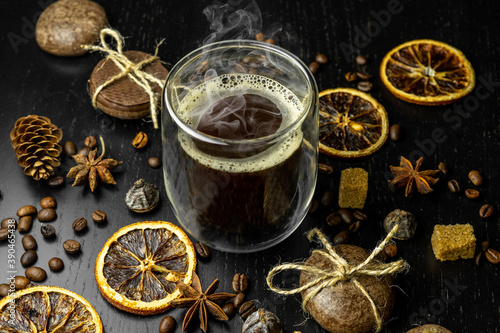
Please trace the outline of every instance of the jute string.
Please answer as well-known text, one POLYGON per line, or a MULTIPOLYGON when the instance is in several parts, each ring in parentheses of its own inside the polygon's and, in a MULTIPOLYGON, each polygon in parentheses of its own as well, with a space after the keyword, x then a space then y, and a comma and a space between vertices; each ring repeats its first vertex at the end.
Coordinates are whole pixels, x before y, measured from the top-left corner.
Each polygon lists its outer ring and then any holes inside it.
POLYGON ((100 45, 81 45, 83 49, 91 51, 100 51, 107 54, 106 58, 112 61, 120 69, 120 73, 110 78, 96 89, 92 97, 92 106, 97 109, 97 97, 101 90, 112 84, 114 82, 126 76, 139 86, 149 95, 150 101, 150 107, 151 117, 156 130, 158 127, 157 115, 158 99, 151 86, 151 82, 157 83, 162 88, 165 82, 142 70, 144 66, 149 65, 160 58, 157 56, 159 47, 163 41, 160 41, 157 45, 154 55, 138 63, 131 62, 123 53, 123 38, 115 29, 105 28, 100 31, 100 45), (108 35, 116 41, 116 50, 112 49, 105 40, 108 35))
POLYGON ((349 281, 355 284, 356 286, 370 302, 376 321, 376 332, 380 331, 382 327, 382 321, 379 310, 372 298, 356 277, 365 275, 381 277, 387 275, 392 275, 405 269, 409 266, 405 261, 399 260, 395 262, 379 264, 370 263, 371 260, 380 253, 391 239, 398 229, 397 224, 386 237, 383 242, 376 247, 365 261, 355 266, 351 265, 343 258, 337 254, 324 234, 319 229, 315 228, 309 231, 307 237, 310 242, 316 235, 327 251, 318 249, 312 252, 322 255, 331 261, 335 267, 333 270, 325 270, 305 264, 289 263, 276 266, 268 273, 267 279, 267 283, 270 289, 279 294, 290 295, 299 293, 309 288, 315 287, 303 300, 302 305, 303 310, 307 312, 306 304, 323 289, 334 285, 340 281, 349 281), (291 269, 305 271, 318 277, 314 280, 298 288, 292 289, 281 289, 273 285, 273 279, 279 272, 291 269))

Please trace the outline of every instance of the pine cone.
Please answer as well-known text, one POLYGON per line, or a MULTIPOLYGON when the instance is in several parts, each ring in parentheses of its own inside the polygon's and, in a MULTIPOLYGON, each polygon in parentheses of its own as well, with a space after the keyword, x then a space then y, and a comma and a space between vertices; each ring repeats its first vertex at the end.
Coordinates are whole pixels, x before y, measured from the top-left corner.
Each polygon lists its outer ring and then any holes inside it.
POLYGON ((58 144, 62 138, 62 130, 52 123, 49 118, 35 115, 19 118, 16 122, 13 129, 10 134, 11 144, 14 149, 19 165, 24 168, 24 173, 32 177, 36 180, 47 179, 54 174, 54 167, 60 166, 60 155, 62 151, 62 147, 58 144))

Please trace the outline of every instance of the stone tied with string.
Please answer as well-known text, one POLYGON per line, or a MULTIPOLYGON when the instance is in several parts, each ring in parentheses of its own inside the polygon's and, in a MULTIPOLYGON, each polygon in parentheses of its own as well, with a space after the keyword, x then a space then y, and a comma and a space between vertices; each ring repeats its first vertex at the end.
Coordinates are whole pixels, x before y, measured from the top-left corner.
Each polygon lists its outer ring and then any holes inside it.
POLYGON ((107 55, 95 67, 89 79, 89 92, 92 98, 93 106, 114 117, 125 119, 139 119, 150 114, 155 128, 158 128, 157 114, 162 90, 168 71, 161 63, 157 55, 161 41, 157 46, 153 56, 140 51, 123 51, 123 37, 116 31, 107 27, 100 31, 100 45, 81 45, 85 50, 100 51, 107 55), (112 38, 116 46, 116 50, 106 41, 106 37, 112 38))
POLYGON ((19 118, 15 123, 14 127, 10 134, 11 144, 14 149, 17 160, 19 165, 24 168, 24 174, 32 177, 36 180, 47 179, 54 174, 54 169, 60 165, 60 155, 63 149, 59 144, 62 138, 63 132, 56 125, 52 124, 49 118, 35 115, 28 116, 19 118))
POLYGON ((316 236, 324 247, 313 251, 311 256, 303 263, 289 263, 276 266, 269 273, 267 277, 267 283, 271 290, 279 294, 288 295, 301 293, 303 310, 309 312, 316 321, 327 331, 333 333, 357 333, 380 332, 383 325, 390 317, 394 304, 395 297, 392 288, 393 275, 408 268, 407 262, 400 260, 389 263, 382 262, 378 256, 397 230, 397 224, 382 242, 371 253, 363 248, 352 245, 342 245, 332 246, 323 233, 316 228, 307 233, 310 241, 316 236), (300 281, 300 287, 293 289, 282 289, 273 284, 274 277, 281 272, 289 270, 301 270, 300 281))

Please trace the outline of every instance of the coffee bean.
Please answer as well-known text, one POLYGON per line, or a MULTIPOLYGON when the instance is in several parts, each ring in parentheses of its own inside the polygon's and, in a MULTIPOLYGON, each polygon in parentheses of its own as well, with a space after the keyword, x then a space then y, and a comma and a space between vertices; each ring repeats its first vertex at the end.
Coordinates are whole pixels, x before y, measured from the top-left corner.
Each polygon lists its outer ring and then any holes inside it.
POLYGON ((67 240, 63 243, 63 247, 65 251, 69 254, 75 254, 79 252, 81 247, 79 242, 75 240, 67 240))
POLYGON ((30 280, 34 282, 41 282, 45 280, 47 276, 45 270, 39 267, 29 267, 25 272, 25 276, 30 280))
POLYGON ((12 229, 16 229, 17 225, 17 221, 13 218, 6 218, 1 221, 0 228, 4 228, 8 229, 10 225, 11 230, 12 229))
POLYGON ((84 140, 84 144, 86 147, 93 148, 97 143, 97 138, 96 140, 95 136, 89 136, 84 140))
POLYGON ((337 211, 340 215, 344 223, 348 224, 348 225, 352 224, 355 220, 355 218, 353 214, 350 209, 344 208, 342 208, 337 211))
POLYGON ((483 252, 487 250, 489 248, 490 244, 488 241, 483 241, 480 245, 481 252, 482 250, 483 252))
POLYGON ((36 207, 32 205, 28 205, 21 207, 17 212, 17 216, 20 217, 28 215, 35 214, 37 211, 36 207))
POLYGON ((355 60, 358 65, 365 65, 367 62, 367 58, 365 56, 361 55, 357 55, 355 60))
POLYGON ((40 204, 42 208, 56 208, 57 204, 56 200, 52 197, 46 197, 41 200, 40 204))
POLYGON ((321 54, 317 54, 315 58, 315 61, 320 64, 326 64, 328 61, 328 59, 326 55, 319 53, 321 54))
POLYGON ((490 248, 488 248, 485 253, 486 258, 490 263, 495 264, 499 264, 500 262, 500 252, 490 248))
POLYGON ((77 152, 78 155, 83 155, 81 156, 87 157, 91 150, 91 148, 86 146, 84 147, 77 152))
POLYGON ((38 212, 37 217, 40 222, 50 222, 56 219, 57 215, 55 210, 52 208, 43 208, 38 212))
POLYGON ((342 220, 342 218, 340 214, 336 212, 332 212, 334 213, 330 213, 326 218, 326 221, 329 226, 337 226, 342 220))
POLYGON ((239 314, 243 320, 246 320, 252 313, 256 311, 256 307, 253 301, 247 301, 241 305, 238 311, 239 314))
POLYGON ((388 244, 384 247, 384 249, 385 253, 389 256, 391 257, 395 257, 396 256, 398 251, 397 248, 396 244, 392 243, 388 244))
POLYGON ((198 243, 195 243, 195 249, 199 257, 204 259, 209 257, 210 255, 210 249, 207 245, 200 242, 196 242, 198 243))
POLYGON ((478 190, 472 189, 466 189, 465 192, 466 197, 473 200, 478 198, 480 196, 480 192, 478 190))
POLYGON ((340 232, 334 236, 333 241, 335 245, 345 244, 349 242, 351 238, 351 235, 350 231, 346 230, 340 232))
POLYGON ((265 44, 266 43, 274 45, 276 44, 275 40, 271 38, 269 38, 265 40, 265 44))
POLYGON ((247 289, 248 285, 248 279, 246 275, 241 273, 236 273, 233 278, 232 285, 233 291, 236 293, 244 292, 247 289))
POLYGON ((159 328, 159 333, 174 333, 175 331, 176 325, 176 321, 174 317, 170 316, 165 316, 160 323, 159 328))
POLYGON ((349 231, 352 232, 357 232, 359 229, 361 225, 361 222, 359 221, 357 221, 355 222, 349 226, 349 231))
POLYGON ((364 80, 369 80, 373 77, 369 74, 364 72, 357 72, 356 74, 359 79, 364 80))
POLYGON ((446 164, 444 162, 440 162, 438 166, 438 168, 442 173, 446 175, 448 173, 448 169, 446 164))
POLYGON ((83 231, 87 226, 87 221, 85 218, 81 217, 79 218, 78 218, 72 223, 72 227, 74 231, 79 232, 83 231))
POLYGON ((132 142, 133 147, 137 148, 135 149, 140 149, 144 148, 147 144, 148 142, 148 138, 147 134, 141 131, 140 131, 135 137, 132 142))
POLYGON ((319 202, 315 200, 314 199, 311 203, 311 204, 309 208, 308 213, 313 214, 318 210, 319 206, 319 202))
POLYGON ((322 196, 321 201, 321 203, 322 205, 327 207, 333 205, 335 202, 335 194, 333 191, 327 190, 327 192, 326 190, 322 196))
POLYGON ((476 265, 479 266, 480 264, 480 260, 483 254, 483 252, 479 251, 476 255, 474 259, 476 265))
POLYGON ((447 185, 449 190, 453 193, 459 193, 460 191, 459 183, 455 179, 451 179, 453 180, 448 181, 447 185))
POLYGON ((363 92, 368 92, 372 90, 373 84, 371 82, 367 81, 359 81, 357 85, 357 89, 363 92))
POLYGON ((262 42, 266 40, 266 36, 261 32, 260 32, 256 34, 255 39, 258 41, 262 41, 262 42))
POLYGON ((334 169, 331 165, 320 163, 318 165, 318 169, 321 173, 326 174, 331 174, 334 170, 334 169))
POLYGON ((236 311, 236 309, 233 303, 226 303, 222 308, 222 310, 227 316, 230 320, 233 317, 236 311))
POLYGON ((9 229, 5 228, 0 228, 0 241, 6 240, 8 237, 9 233, 9 229))
POLYGON ((235 297, 233 301, 233 306, 234 304, 235 308, 239 308, 242 303, 243 305, 243 302, 245 298, 246 295, 244 293, 240 292, 235 297))
POLYGON ((394 141, 399 141, 401 137, 401 128, 399 124, 393 124, 390 128, 389 135, 391 140, 394 141))
POLYGON ((38 258, 36 251, 32 250, 28 250, 21 256, 20 260, 21 264, 23 267, 27 267, 33 265, 36 261, 38 258))
POLYGON ((106 219, 106 215, 103 211, 99 210, 95 210, 91 215, 92 218, 95 223, 103 223, 106 219))
POLYGON ((311 62, 308 67, 310 71, 312 74, 316 74, 319 70, 319 65, 318 63, 314 61, 315 62, 311 62))
POLYGON ((368 218, 367 214, 364 211, 360 210, 354 210, 353 215, 356 220, 361 221, 366 221, 368 218))
POLYGON ((37 243, 35 239, 32 235, 26 235, 24 236, 23 237, 21 242, 25 251, 33 250, 36 250, 37 248, 37 243))
POLYGON ((473 170, 469 172, 468 176, 470 180, 475 186, 479 186, 482 185, 483 181, 483 178, 480 172, 476 170, 473 170))
POLYGON ((357 80, 358 78, 357 74, 352 72, 349 72, 345 74, 345 77, 346 81, 351 82, 353 82, 357 80))
POLYGON ((151 168, 156 169, 160 167, 161 167, 162 163, 160 159, 161 158, 155 157, 150 157, 148 160, 148 164, 151 168))
POLYGON ((55 237, 55 229, 52 225, 44 224, 41 228, 41 233, 44 238, 52 238, 54 235, 55 237))
POLYGON ((64 263, 62 259, 56 257, 49 259, 48 265, 49 269, 54 272, 58 272, 64 269, 64 263))
POLYGON ((29 216, 26 216, 20 217, 19 222, 18 229, 20 233, 22 233, 29 232, 32 226, 32 217, 28 215, 29 216))
POLYGON ((68 141, 64 144, 63 149, 64 151, 67 156, 71 156, 76 154, 77 150, 75 145, 72 141, 68 141))
POLYGON ((490 217, 493 215, 494 209, 492 205, 488 204, 484 204, 480 209, 479 211, 479 215, 480 217, 485 219, 490 217))
POLYGON ((8 295, 9 295, 10 289, 10 285, 5 283, 1 284, 0 285, 0 297, 4 297, 8 295))
POLYGON ((64 178, 61 176, 56 176, 51 178, 50 178, 47 183, 49 187, 54 188, 61 187, 64 183, 64 178))
POLYGON ((15 276, 14 283, 16 291, 17 290, 25 289, 30 283, 30 281, 27 277, 23 276, 15 276))

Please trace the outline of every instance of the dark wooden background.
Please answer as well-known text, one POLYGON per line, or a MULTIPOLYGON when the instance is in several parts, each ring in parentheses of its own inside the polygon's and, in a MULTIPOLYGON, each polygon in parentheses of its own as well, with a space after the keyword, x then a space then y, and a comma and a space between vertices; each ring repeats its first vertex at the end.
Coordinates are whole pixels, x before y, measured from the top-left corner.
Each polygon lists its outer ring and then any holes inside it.
MULTIPOLYGON (((500 250, 498 214, 488 220, 479 219, 478 210, 483 203, 491 203, 498 209, 500 175, 499 171, 500 89, 499 3, 495 1, 322 1, 259 1, 265 31, 276 29, 276 22, 287 23, 286 30, 295 32, 296 39, 285 44, 305 62, 310 62, 318 52, 325 53, 331 61, 316 75, 319 90, 350 85, 342 78, 346 72, 357 68, 343 50, 355 47, 370 60, 365 68, 374 75, 372 95, 387 108, 391 123, 400 123, 405 133, 399 143, 388 141, 377 154, 357 161, 342 161, 323 156, 319 159, 336 167, 333 175, 319 175, 316 199, 327 189, 337 192, 340 170, 349 167, 362 167, 370 172, 368 207, 369 219, 352 240, 353 244, 372 249, 385 234, 380 224, 386 214, 396 208, 405 209, 415 214, 419 224, 417 236, 409 241, 398 241, 399 255, 411 264, 410 272, 397 276, 397 302, 392 319, 385 328, 386 332, 404 332, 417 324, 438 323, 455 332, 499 332, 500 292, 499 267, 483 261, 478 268, 472 260, 439 263, 433 256, 430 239, 434 224, 472 223, 478 241, 489 240, 492 247, 500 250), (488 97, 470 99, 450 106, 434 107, 417 106, 400 101, 385 89, 379 79, 378 66, 385 53, 400 43, 417 38, 429 38, 446 42, 462 50, 471 62, 484 92, 485 82, 490 82, 488 97), (433 193, 408 199, 399 191, 393 192, 387 184, 389 166, 398 164, 400 155, 416 157, 419 149, 425 157, 424 168, 436 168, 441 160, 449 166, 449 175, 442 176, 433 193), (470 201, 463 194, 453 195, 446 188, 447 179, 456 178, 464 189, 471 185, 466 176, 471 169, 479 169, 486 177, 480 200, 470 201), (432 132, 440 128, 446 137, 443 143, 432 142, 432 132), (378 23, 374 13, 386 12, 393 4, 397 10, 378 23), (457 107, 472 111, 458 116, 457 107), (425 151, 418 145, 425 142, 425 151)), ((4 1, 0 22, 0 97, 0 218, 13 217, 20 206, 28 204, 39 206, 40 199, 51 195, 58 200, 55 241, 45 241, 40 234, 39 222, 35 221, 31 233, 39 243, 37 265, 47 270, 48 278, 44 283, 64 287, 81 294, 94 305, 101 316, 106 332, 155 332, 163 315, 143 317, 122 312, 109 305, 98 292, 93 272, 95 259, 106 239, 122 226, 143 220, 164 220, 177 223, 164 189, 162 171, 148 168, 147 158, 161 155, 160 133, 147 121, 124 121, 110 117, 92 108, 86 84, 92 70, 101 57, 97 54, 73 58, 60 58, 45 53, 39 49, 34 39, 33 26, 41 10, 52 1, 4 1), (9 141, 9 133, 16 119, 31 114, 47 116, 64 131, 63 141, 72 140, 80 147, 87 135, 102 135, 106 142, 107 155, 124 162, 115 172, 117 186, 102 186, 94 193, 83 187, 72 188, 70 179, 63 188, 52 189, 25 176, 17 163, 9 141), (140 215, 126 209, 124 197, 131 184, 141 177, 161 188, 161 203, 153 212, 140 215), (110 219, 106 225, 98 226, 90 221, 87 234, 75 236, 70 224, 80 215, 90 220, 91 212, 97 209, 105 211, 110 219), (150 135, 150 144, 145 151, 135 151, 130 142, 140 129, 150 135), (62 250, 62 242, 73 237, 82 243, 82 254, 70 257, 62 250), (54 255, 64 259, 66 267, 61 273, 51 273, 46 263, 54 255)), ((301 311, 299 295, 283 298, 272 293, 264 282, 268 271, 279 262, 289 262, 307 258, 315 244, 309 244, 304 234, 313 227, 321 227, 330 238, 339 230, 326 225, 324 218, 329 211, 325 209, 312 216, 308 216, 298 230, 284 242, 266 251, 250 254, 230 254, 213 251, 209 260, 199 262, 197 271, 205 287, 216 278, 222 279, 219 290, 230 291, 232 276, 238 272, 247 274, 251 282, 248 298, 278 315, 283 320, 285 332, 322 332, 321 328, 301 311)), ((100 0, 108 14, 110 25, 126 36, 126 49, 153 52, 157 41, 166 38, 159 55, 170 66, 202 43, 209 31, 209 24, 201 11, 211 2, 186 0, 164 1, 100 0)), ((210 332, 239 332, 243 321, 237 316, 227 323, 209 321, 210 332)), ((0 280, 6 279, 7 245, 0 243, 0 280)), ((290 271, 275 281, 292 286, 298 283, 298 274, 290 271)), ((64 175, 75 162, 64 156, 57 175, 64 175)), ((167 312, 181 322, 186 309, 175 309, 167 312)), ((23 253, 18 233, 17 258, 23 253)))

